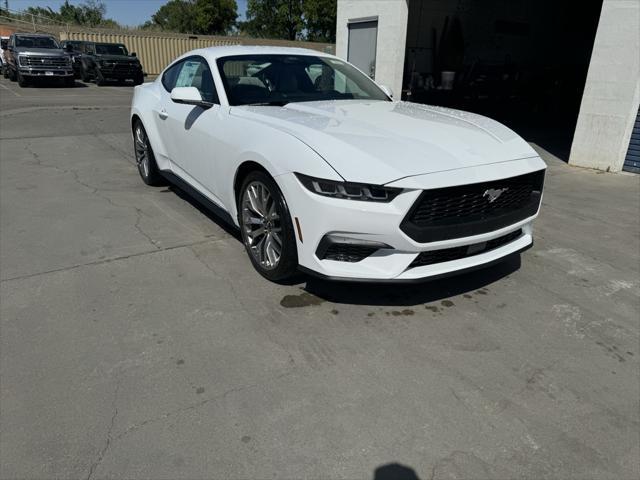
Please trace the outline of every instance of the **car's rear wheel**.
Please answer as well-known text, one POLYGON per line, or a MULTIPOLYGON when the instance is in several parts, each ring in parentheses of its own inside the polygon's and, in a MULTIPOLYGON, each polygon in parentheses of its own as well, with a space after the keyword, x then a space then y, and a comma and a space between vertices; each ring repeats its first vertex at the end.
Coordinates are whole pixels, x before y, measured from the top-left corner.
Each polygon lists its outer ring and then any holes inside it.
POLYGON ((295 275, 297 270, 297 247, 292 222, 284 196, 275 182, 269 175, 261 171, 255 171, 248 174, 241 187, 239 198, 239 220, 243 242, 253 265, 260 274, 271 281, 283 281, 295 275))
POLYGON ((153 186, 158 186, 163 184, 163 179, 156 164, 155 157, 142 122, 137 120, 134 125, 133 134, 134 132, 134 144, 136 163, 140 175, 145 184, 153 186))

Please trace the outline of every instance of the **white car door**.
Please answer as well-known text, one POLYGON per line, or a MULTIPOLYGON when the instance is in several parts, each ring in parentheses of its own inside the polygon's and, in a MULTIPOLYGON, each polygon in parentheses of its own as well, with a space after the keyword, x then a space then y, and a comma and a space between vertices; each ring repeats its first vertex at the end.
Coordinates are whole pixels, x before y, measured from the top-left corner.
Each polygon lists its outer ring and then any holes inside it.
POLYGON ((176 174, 210 197, 217 203, 224 207, 216 191, 216 165, 220 160, 220 153, 224 147, 219 136, 224 118, 224 114, 220 106, 211 71, 207 61, 198 55, 183 60, 171 68, 176 69, 162 93, 161 109, 159 113, 164 140, 172 166, 176 174), (204 101, 214 104, 211 108, 176 103, 172 101, 167 87, 197 87, 204 101))

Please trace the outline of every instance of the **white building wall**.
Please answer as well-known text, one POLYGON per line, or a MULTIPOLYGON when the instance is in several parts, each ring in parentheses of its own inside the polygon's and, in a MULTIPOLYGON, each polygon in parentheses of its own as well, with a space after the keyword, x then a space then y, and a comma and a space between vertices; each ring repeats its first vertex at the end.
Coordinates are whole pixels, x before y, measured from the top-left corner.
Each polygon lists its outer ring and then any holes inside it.
POLYGON ((392 88, 395 98, 400 99, 401 94, 405 53, 408 11, 408 0, 338 0, 337 17, 336 48, 336 56, 347 60, 349 30, 348 32, 348 24, 350 20, 356 20, 361 18, 378 17, 378 27, 375 80, 379 84, 383 84, 392 88))
POLYGON ((570 164, 604 170, 617 171, 621 170, 640 101, 640 0, 603 0, 603 4, 580 110, 569 161, 570 164))

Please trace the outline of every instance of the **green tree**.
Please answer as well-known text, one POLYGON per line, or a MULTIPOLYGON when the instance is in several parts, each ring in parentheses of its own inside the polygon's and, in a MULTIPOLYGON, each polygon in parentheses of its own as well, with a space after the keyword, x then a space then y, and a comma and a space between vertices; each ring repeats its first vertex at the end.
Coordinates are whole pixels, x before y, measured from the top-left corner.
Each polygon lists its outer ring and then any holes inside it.
POLYGON ((143 27, 150 28, 156 26, 163 30, 185 33, 206 34, 224 34, 229 32, 235 24, 237 17, 237 5, 235 0, 170 0, 157 11, 152 17, 151 22, 147 22, 143 27))
POLYGON ((303 0, 248 0, 246 13, 247 21, 242 24, 242 31, 250 36, 272 38, 281 38, 291 40, 302 39, 304 24, 302 17, 303 9, 302 10, 303 0))
POLYGON ((251 36, 271 38, 279 38, 291 40, 305 40, 330 42, 335 41, 336 5, 336 0, 248 0, 247 9, 247 21, 240 25, 242 32, 251 36))
POLYGON ((306 40, 320 42, 335 42, 336 34, 337 8, 337 4, 336 0, 304 0, 303 7, 303 13, 305 21, 306 40))
POLYGON ((65 0, 57 13, 49 7, 30 7, 25 10, 25 13, 36 16, 49 18, 55 21, 60 22, 76 24, 86 26, 118 26, 115 21, 105 17, 106 11, 106 7, 103 1, 99 0, 87 0, 77 6, 70 4, 69 0, 65 0))

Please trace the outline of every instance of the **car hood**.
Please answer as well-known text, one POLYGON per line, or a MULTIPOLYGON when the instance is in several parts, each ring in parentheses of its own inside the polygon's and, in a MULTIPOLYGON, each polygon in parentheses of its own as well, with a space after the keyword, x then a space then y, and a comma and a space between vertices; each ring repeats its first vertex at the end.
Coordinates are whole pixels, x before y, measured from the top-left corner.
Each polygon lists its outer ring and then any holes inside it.
POLYGON ((315 151, 347 181, 380 184, 385 184, 404 177, 477 166, 537 156, 534 150, 521 138, 511 130, 499 123, 483 116, 462 111, 404 102, 366 101, 352 100, 292 103, 283 107, 261 106, 232 107, 231 114, 271 125, 296 137, 315 151))
POLYGON ((66 56, 66 52, 62 49, 40 48, 36 48, 18 47, 15 49, 18 54, 25 54, 37 56, 66 56))

